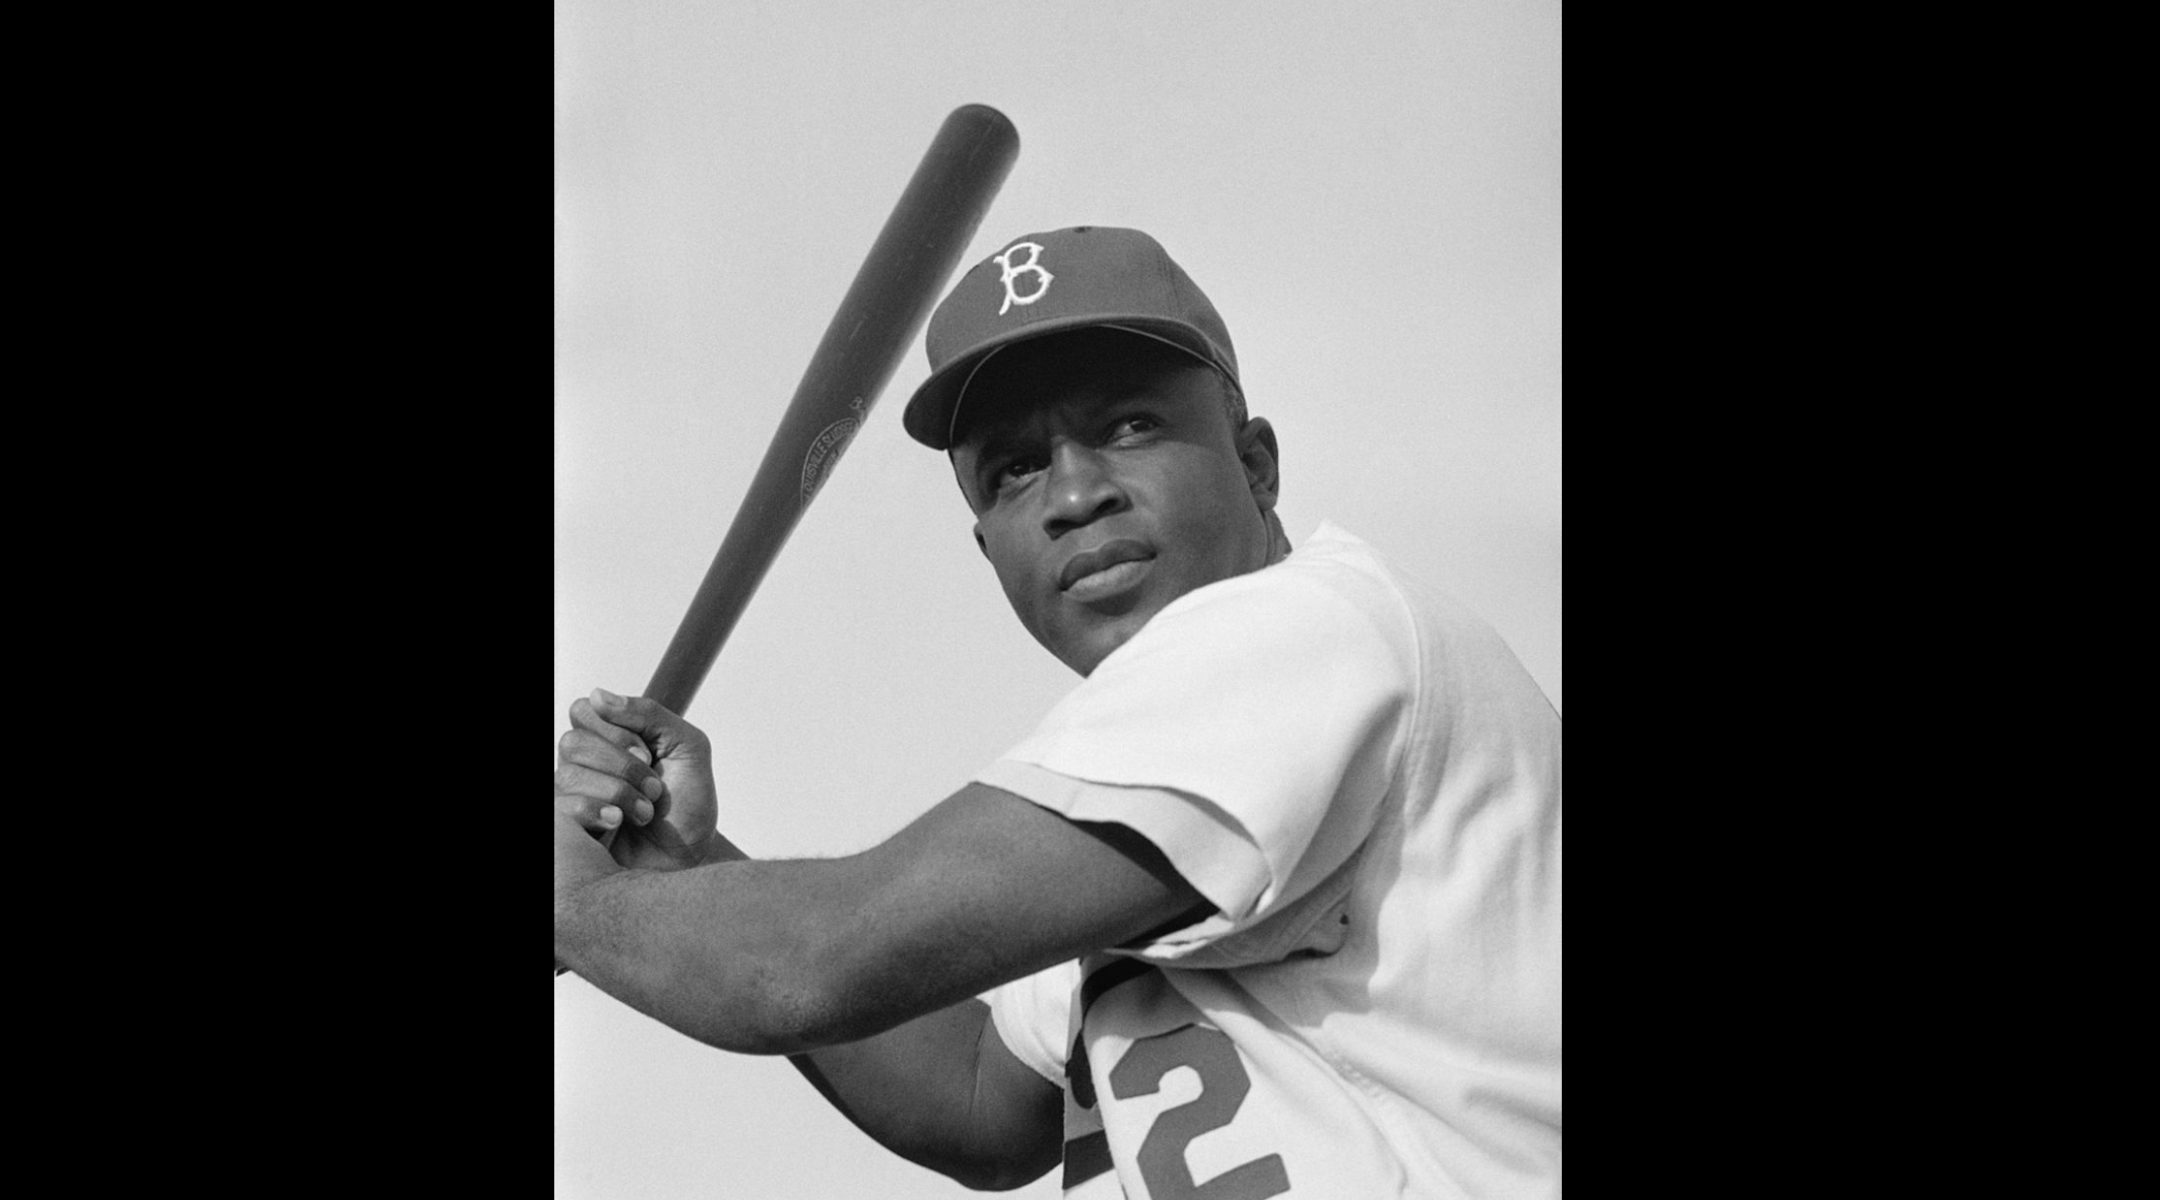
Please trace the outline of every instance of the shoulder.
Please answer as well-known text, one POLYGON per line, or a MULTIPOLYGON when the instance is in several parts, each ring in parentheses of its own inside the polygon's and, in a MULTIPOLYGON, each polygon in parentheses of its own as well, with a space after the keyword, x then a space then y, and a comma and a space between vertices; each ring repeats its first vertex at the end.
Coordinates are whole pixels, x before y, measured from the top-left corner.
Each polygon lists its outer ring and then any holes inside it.
POLYGON ((1197 589, 1171 603, 1097 669, 1115 672, 1147 666, 1198 666, 1210 662, 1260 669, 1323 659, 1362 661, 1379 668, 1414 662, 1417 639, 1413 602, 1392 573, 1368 546, 1331 525, 1327 525, 1285 559, 1266 568, 1197 589))

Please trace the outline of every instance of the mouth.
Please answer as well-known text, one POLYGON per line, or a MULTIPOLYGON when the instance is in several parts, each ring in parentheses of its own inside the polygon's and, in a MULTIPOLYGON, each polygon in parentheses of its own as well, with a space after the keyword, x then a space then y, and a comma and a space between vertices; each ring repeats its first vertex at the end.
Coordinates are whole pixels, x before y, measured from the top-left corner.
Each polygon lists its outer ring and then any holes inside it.
POLYGON ((1058 578, 1058 586, 1068 597, 1082 601, 1101 599, 1122 591, 1137 583, 1146 573, 1155 553, 1143 543, 1121 538, 1068 559, 1058 578))

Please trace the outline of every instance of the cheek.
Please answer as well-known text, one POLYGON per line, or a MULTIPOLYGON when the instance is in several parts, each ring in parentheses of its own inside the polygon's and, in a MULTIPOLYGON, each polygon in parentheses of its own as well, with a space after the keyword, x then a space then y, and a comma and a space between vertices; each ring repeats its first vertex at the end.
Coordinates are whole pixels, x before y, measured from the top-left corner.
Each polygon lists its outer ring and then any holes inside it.
POLYGON ((978 526, 983 551, 1011 605, 1025 622, 1032 603, 1035 575, 1032 562, 1020 549, 1017 540, 1003 535, 998 527, 987 521, 978 526))
POLYGON ((1025 618, 1029 605, 1029 590, 1025 573, 1008 567, 1001 563, 996 565, 997 577, 1010 605, 1025 618))
POLYGON ((1185 517, 1185 523, 1218 555, 1234 556, 1249 523, 1257 511, 1241 469, 1233 465, 1227 468, 1218 460, 1212 460, 1177 478, 1176 485, 1182 493, 1174 509, 1185 517))

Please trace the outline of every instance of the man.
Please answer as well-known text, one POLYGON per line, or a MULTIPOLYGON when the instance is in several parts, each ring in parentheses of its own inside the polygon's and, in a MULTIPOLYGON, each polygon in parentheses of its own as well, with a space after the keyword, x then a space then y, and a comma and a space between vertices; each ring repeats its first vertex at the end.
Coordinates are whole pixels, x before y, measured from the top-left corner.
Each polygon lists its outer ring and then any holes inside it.
POLYGON ((1084 680, 1022 743, 883 845, 836 861, 751 862, 717 833, 707 739, 671 712, 602 693, 573 706, 557 778, 557 963, 682 1032, 725 1050, 788 1055, 841 1111, 893 1150, 975 1187, 1016 1187, 1063 1161, 1070 1196, 1558 1196, 1560 1119, 1560 721, 1491 629, 1330 525, 1293 553, 1276 515, 1279 449, 1269 423, 1247 414, 1228 332, 1210 302, 1153 239, 1132 230, 1080 227, 1021 238, 967 273, 933 316, 927 339, 932 372, 903 415, 910 436, 948 454, 982 549, 1022 624, 1084 680), (592 835, 618 829, 612 855, 592 835))

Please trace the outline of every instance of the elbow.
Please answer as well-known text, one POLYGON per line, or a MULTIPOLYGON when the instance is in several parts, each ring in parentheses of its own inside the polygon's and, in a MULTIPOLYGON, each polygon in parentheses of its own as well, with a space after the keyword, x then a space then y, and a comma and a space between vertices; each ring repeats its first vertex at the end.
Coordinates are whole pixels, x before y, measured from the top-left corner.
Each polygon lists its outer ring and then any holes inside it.
MULTIPOLYGON (((1002 1100, 987 1111, 971 1104, 968 1122, 960 1134, 945 1141, 937 1158, 915 1157, 918 1164, 933 1169, 972 1191, 999 1192, 1022 1188, 1040 1179, 1063 1162, 1062 1096, 1054 1089, 1043 1088, 1025 1095, 998 1094, 1002 1100)), ((978 1102, 987 1098, 979 1087, 975 1094, 978 1102)))
POLYGON ((1003 1153, 975 1150, 941 1154, 902 1153, 902 1157, 943 1175, 971 1191, 1000 1192, 1021 1188, 1041 1178, 1061 1161, 1061 1147, 1052 1142, 1047 1156, 1039 1152, 1025 1153, 1003 1153))
POLYGON ((945 1173, 966 1188, 976 1191, 1009 1191, 1023 1187, 1041 1178, 1062 1162, 1063 1150, 1060 1122, 1030 1132, 1048 1136, 1030 1136, 989 1147, 977 1146, 963 1166, 945 1173))
POLYGON ((1045 1164, 1034 1164, 1017 1162, 981 1164, 964 1173, 949 1173, 949 1177, 962 1186, 974 1191, 999 1192, 1014 1190, 1025 1186, 1041 1178, 1056 1164, 1055 1160, 1045 1164))

